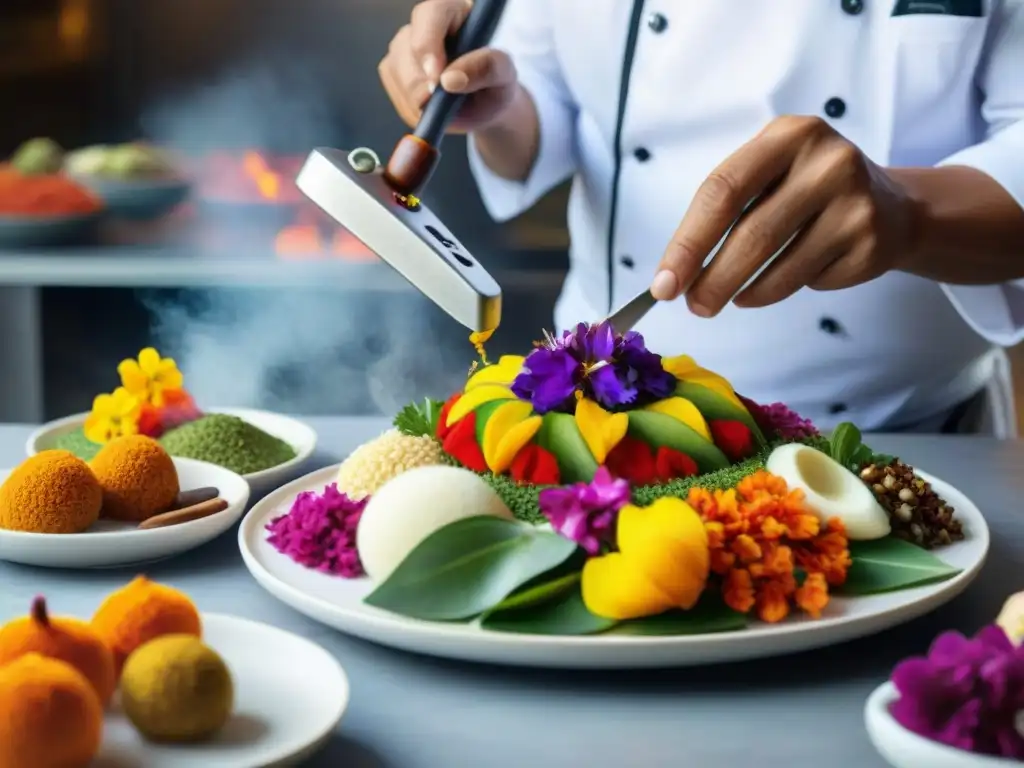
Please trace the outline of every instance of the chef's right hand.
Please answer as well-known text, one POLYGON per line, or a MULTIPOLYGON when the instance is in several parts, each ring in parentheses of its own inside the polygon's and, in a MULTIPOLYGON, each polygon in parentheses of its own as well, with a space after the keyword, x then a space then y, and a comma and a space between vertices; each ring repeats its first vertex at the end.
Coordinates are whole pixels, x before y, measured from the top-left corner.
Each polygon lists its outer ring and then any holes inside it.
POLYGON ((411 127, 415 126, 430 95, 438 85, 451 93, 468 94, 449 130, 455 132, 472 131, 496 122, 513 101, 518 88, 516 70, 510 57, 501 51, 485 48, 470 52, 453 62, 446 61, 445 39, 459 30, 472 6, 471 0, 424 0, 413 7, 410 23, 400 29, 390 43, 388 52, 378 66, 379 75, 386 91, 401 118, 411 127))

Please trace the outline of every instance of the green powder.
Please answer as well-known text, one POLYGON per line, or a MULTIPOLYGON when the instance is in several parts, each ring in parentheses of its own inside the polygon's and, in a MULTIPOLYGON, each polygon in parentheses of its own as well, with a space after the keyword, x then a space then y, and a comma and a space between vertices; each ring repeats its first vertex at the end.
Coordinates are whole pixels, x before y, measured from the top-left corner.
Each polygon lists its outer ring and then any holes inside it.
POLYGON ((237 417, 223 414, 209 414, 197 420, 187 423, 169 431, 159 441, 172 456, 195 459, 219 465, 242 475, 262 471, 289 461, 297 455, 294 448, 280 439, 265 432, 237 417))
POLYGON ((90 461, 100 449, 102 445, 93 442, 86 438, 84 432, 84 428, 79 428, 71 432, 60 436, 55 440, 54 447, 60 449, 68 451, 83 460, 90 461))

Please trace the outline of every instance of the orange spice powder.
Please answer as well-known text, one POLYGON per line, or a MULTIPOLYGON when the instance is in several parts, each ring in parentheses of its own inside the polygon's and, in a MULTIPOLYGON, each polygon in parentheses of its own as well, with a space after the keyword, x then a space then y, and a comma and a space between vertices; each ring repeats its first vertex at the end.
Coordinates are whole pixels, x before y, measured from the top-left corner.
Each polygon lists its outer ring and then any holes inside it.
POLYGON ((720 577, 724 601, 734 610, 745 613, 754 611, 761 620, 773 623, 781 621, 790 615, 792 605, 817 618, 829 602, 829 587, 843 584, 851 561, 844 527, 839 519, 831 519, 823 527, 817 517, 805 507, 803 491, 789 490, 783 479, 762 470, 743 479, 734 489, 710 491, 703 488, 691 488, 687 500, 704 518, 711 551, 711 571, 720 577), (798 583, 798 572, 805 574, 802 583, 798 583))

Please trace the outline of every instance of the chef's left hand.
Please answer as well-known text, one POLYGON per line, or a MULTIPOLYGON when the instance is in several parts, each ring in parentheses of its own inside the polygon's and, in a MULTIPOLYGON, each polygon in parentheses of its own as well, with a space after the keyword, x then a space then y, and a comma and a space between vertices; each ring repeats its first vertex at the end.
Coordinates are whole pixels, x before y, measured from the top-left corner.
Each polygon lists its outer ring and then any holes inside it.
POLYGON ((761 307, 783 300, 806 286, 816 290, 834 290, 861 284, 899 266, 899 260, 911 249, 914 235, 915 204, 904 190, 857 148, 819 118, 789 116, 776 119, 757 136, 725 160, 702 184, 665 252, 651 289, 657 299, 669 300, 685 293, 692 312, 705 317, 716 315, 730 300, 742 307, 761 307), (703 262, 737 219, 720 251, 705 268, 703 262), (746 289, 740 290, 785 245, 785 249, 746 289), (758 202, 741 218, 745 206, 760 195, 758 202))

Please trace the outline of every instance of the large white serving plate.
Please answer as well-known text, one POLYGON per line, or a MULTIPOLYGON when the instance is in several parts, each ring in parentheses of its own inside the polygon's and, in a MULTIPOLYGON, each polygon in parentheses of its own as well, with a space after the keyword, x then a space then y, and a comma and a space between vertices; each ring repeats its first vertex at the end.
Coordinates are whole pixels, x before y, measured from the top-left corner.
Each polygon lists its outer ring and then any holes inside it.
POLYGON ((955 510, 965 529, 965 540, 937 551, 938 556, 962 572, 944 582, 881 595, 833 598, 822 619, 792 618, 777 625, 755 624, 738 632, 692 636, 633 636, 621 635, 569 636, 526 635, 489 631, 472 624, 441 623, 410 619, 365 605, 362 601, 372 588, 369 579, 348 580, 305 569, 267 544, 266 523, 287 511, 295 495, 306 490, 320 491, 336 479, 337 465, 311 473, 281 487, 254 506, 243 520, 239 530, 239 545, 245 564, 259 583, 271 594, 307 616, 350 635, 411 652, 468 661, 550 668, 651 668, 698 665, 776 656, 831 645, 875 633, 926 614, 960 594, 980 572, 989 548, 989 530, 978 508, 954 487, 923 472, 919 472, 955 510))
MULTIPOLYGON (((297 454, 293 459, 265 470, 242 475, 250 487, 253 496, 258 496, 279 486, 293 478, 302 465, 314 453, 317 443, 317 434, 309 425, 292 417, 264 410, 237 408, 212 408, 203 410, 207 413, 216 413, 236 416, 261 430, 282 440, 292 446, 297 454)), ((84 426, 88 413, 79 413, 43 424, 31 433, 26 442, 26 455, 31 456, 42 451, 55 448, 57 439, 84 426)))

